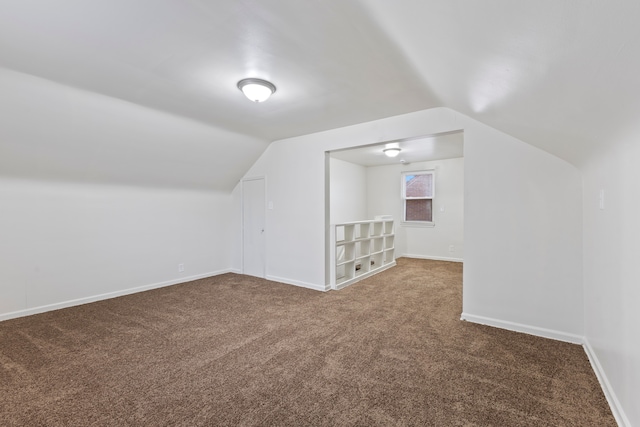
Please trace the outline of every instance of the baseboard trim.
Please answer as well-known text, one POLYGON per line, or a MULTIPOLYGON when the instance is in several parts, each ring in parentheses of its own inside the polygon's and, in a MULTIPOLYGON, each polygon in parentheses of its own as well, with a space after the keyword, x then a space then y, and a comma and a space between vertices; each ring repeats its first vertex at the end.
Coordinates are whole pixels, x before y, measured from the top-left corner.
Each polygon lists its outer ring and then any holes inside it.
POLYGON ((612 412, 617 423, 621 427, 631 427, 631 424, 626 415, 616 395, 594 350, 587 339, 585 337, 583 344, 584 349, 603 391, 603 392, 612 412))
POLYGON ((461 316, 461 320, 468 321, 474 323, 496 327, 504 329, 528 334, 570 343, 575 344, 583 344, 584 340, 582 336, 575 334, 567 333, 555 330, 549 329, 507 321, 475 315, 463 312, 461 316))
POLYGON ((200 279, 219 275, 231 272, 231 268, 222 270, 195 275, 137 287, 81 298, 21 310, 0 314, 0 321, 32 315, 90 303, 126 295, 188 282, 200 279))
POLYGON ((269 275, 265 277, 268 280, 277 282, 289 285, 293 285, 296 286, 310 289, 323 292, 330 290, 330 285, 321 285, 304 282, 285 278, 274 276, 269 276, 269 275))
POLYGON ((399 257, 413 258, 416 259, 424 259, 441 261, 458 262, 462 263, 464 259, 460 258, 444 257, 434 256, 422 255, 408 254, 404 254, 399 257))

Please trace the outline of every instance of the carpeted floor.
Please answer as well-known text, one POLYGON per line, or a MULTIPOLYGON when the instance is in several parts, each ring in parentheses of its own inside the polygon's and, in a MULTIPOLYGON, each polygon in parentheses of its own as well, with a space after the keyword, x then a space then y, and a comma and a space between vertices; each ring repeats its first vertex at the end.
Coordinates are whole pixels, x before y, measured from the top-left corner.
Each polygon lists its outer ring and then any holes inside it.
POLYGON ((460 321, 462 264, 400 258, 396 267, 342 290, 323 293, 244 276, 231 274, 0 323, 0 426, 211 426, 215 425, 276 426, 616 426, 583 348, 573 345, 460 321))

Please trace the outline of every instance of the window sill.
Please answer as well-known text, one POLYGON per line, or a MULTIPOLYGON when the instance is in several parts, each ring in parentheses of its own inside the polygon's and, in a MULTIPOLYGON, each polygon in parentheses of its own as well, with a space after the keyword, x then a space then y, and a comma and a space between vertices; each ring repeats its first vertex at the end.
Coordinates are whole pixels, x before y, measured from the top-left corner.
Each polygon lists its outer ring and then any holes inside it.
POLYGON ((402 223, 401 221, 401 226, 405 227, 420 228, 431 228, 435 227, 435 223, 434 222, 418 221, 403 221, 402 223))

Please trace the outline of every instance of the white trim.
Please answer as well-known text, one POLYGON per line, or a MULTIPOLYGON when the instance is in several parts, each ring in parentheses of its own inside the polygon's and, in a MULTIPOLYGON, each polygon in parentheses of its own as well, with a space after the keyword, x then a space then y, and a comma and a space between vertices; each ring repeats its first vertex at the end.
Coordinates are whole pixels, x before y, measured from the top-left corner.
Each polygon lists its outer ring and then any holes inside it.
POLYGON ((434 228, 435 226, 435 222, 431 221, 401 221, 400 224, 402 227, 425 228, 434 228))
POLYGON ((461 315, 461 320, 468 321, 474 323, 496 327, 504 329, 552 339, 577 344, 583 344, 584 338, 580 335, 568 333, 550 329, 543 328, 507 321, 475 315, 463 312, 461 315))
POLYGON ((236 274, 240 274, 241 275, 243 274, 241 269, 237 268, 230 268, 228 272, 236 274))
POLYGON ((171 280, 107 293, 55 303, 7 313, 0 314, 0 321, 42 313, 46 312, 85 304, 150 290, 188 282, 200 279, 219 275, 231 272, 231 268, 217 271, 186 277, 171 280))
POLYGON ((585 351, 598 380, 615 419, 617 423, 620 427, 631 427, 631 424, 624 411, 621 404, 616 395, 594 350, 585 336, 583 346, 585 351))
POLYGON ((595 352, 586 337, 578 335, 506 321, 469 314, 463 312, 460 319, 474 323, 481 324, 536 336, 582 345, 602 389, 608 404, 619 427, 631 427, 631 424, 624 411, 622 406, 615 393, 595 352))
POLYGON ((326 291, 330 290, 330 285, 320 285, 289 279, 273 276, 267 276, 266 279, 268 280, 290 285, 306 288, 318 291, 326 292, 326 291))
POLYGON ((435 198, 435 186, 433 185, 435 181, 435 169, 424 169, 412 171, 401 171, 401 180, 402 186, 401 195, 402 199, 407 200, 418 200, 431 199, 431 200, 435 198), (413 175, 411 176, 422 175, 432 175, 432 189, 430 197, 406 197, 406 175, 413 175))
POLYGON ((401 222, 403 226, 424 227, 434 227, 433 218, 433 209, 435 197, 435 169, 424 169, 416 171, 401 171, 401 196, 403 209, 402 220, 401 222), (415 176, 418 175, 431 175, 432 184, 430 197, 406 197, 406 176, 409 175, 415 176), (407 221, 406 206, 406 200, 432 200, 432 221, 407 221))
POLYGON ((436 256, 425 255, 407 254, 403 254, 398 257, 398 258, 402 257, 420 259, 424 259, 441 261, 458 262, 462 263, 463 262, 463 258, 442 257, 436 256))
POLYGON ((387 219, 378 219, 376 216, 376 219, 372 220, 362 220, 356 221, 342 222, 335 224, 330 224, 333 226, 339 225, 340 226, 347 225, 366 224, 370 224, 375 222, 379 222, 390 221, 394 218, 390 217, 392 216, 386 215, 391 218, 387 219))
POLYGON ((242 179, 240 188, 241 190, 241 222, 240 229, 241 239, 240 243, 241 253, 241 270, 240 274, 245 274, 244 233, 245 235, 244 226, 244 217, 245 213, 244 204, 244 199, 245 193, 244 186, 246 181, 256 181, 263 180, 264 200, 264 233, 265 233, 263 245, 264 263, 262 275, 260 278, 266 278, 267 260, 267 250, 266 252, 268 235, 267 226, 268 204, 267 189, 267 178, 265 174, 261 176, 256 176, 246 177, 242 179))

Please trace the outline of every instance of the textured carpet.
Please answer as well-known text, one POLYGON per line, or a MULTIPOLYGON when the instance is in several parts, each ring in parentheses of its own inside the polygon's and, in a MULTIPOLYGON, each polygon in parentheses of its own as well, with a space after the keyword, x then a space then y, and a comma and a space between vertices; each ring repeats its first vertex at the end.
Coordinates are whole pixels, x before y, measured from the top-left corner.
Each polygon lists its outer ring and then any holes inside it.
POLYGON ((195 426, 202 425, 287 426, 616 426, 582 347, 460 321, 462 264, 422 260, 398 259, 398 266, 340 291, 322 293, 250 277, 228 274, 165 288, 0 323, 0 426, 195 426))

